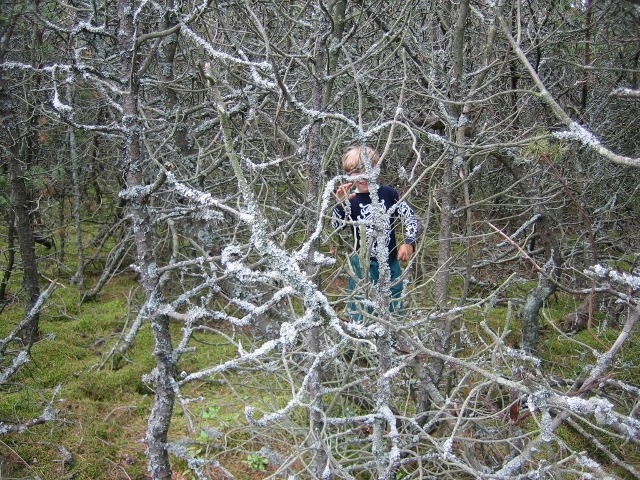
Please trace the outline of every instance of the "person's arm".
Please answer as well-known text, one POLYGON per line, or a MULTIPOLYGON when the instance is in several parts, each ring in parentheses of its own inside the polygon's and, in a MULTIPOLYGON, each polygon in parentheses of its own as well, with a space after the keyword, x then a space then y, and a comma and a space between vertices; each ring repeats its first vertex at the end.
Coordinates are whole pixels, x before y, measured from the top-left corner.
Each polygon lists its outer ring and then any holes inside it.
POLYGON ((398 247, 398 251, 397 256, 400 261, 409 261, 413 254, 415 249, 415 244, 419 231, 418 220, 413 210, 407 202, 403 201, 398 204, 397 212, 401 219, 404 229, 404 243, 398 247))
MULTIPOLYGON (((346 222, 345 223, 346 213, 344 207, 341 205, 336 205, 332 211, 331 224, 332 228, 337 231, 341 230, 345 226, 346 222)), ((329 252, 332 256, 336 254, 336 250, 335 246, 331 243, 329 243, 329 252)))
POLYGON ((339 202, 333 210, 331 224, 334 229, 341 229, 345 224, 346 214, 343 202, 350 200, 356 195, 352 192, 353 182, 349 182, 339 186, 335 194, 336 198, 339 202))
POLYGON ((345 221, 345 211, 342 205, 337 205, 333 210, 332 214, 331 223, 332 228, 336 230, 341 229, 345 224, 344 219, 345 221))

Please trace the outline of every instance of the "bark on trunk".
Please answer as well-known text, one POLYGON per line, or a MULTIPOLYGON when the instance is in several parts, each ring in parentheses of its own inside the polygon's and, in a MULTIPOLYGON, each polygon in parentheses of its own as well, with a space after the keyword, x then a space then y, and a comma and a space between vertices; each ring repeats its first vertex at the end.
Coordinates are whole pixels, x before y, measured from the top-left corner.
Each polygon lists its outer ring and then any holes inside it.
MULTIPOLYGON (((15 241, 16 237, 15 216, 13 209, 9 208, 6 215, 7 233, 7 263, 4 269, 3 276, 0 285, 0 305, 4 305, 5 297, 7 294, 7 286, 11 277, 11 276, 15 262, 15 254, 16 248, 15 241)), ((0 307, 0 312, 3 310, 0 307)))
MULTIPOLYGON (((168 317, 158 313, 163 302, 156 265, 152 220, 149 209, 147 195, 131 194, 129 204, 133 233, 137 251, 137 266, 139 270, 140 282, 146 294, 146 308, 154 338, 154 350, 155 368, 153 374, 155 393, 151 413, 148 420, 146 439, 149 472, 154 480, 171 480, 172 474, 167 445, 167 440, 175 398, 175 363, 168 317)), ((125 173, 126 189, 131 193, 135 187, 144 186, 144 158, 141 139, 141 123, 138 112, 140 86, 139 81, 139 63, 135 48, 135 39, 134 10, 130 1, 120 0, 118 7, 120 26, 118 37, 122 66, 122 76, 127 80, 128 88, 123 96, 123 110, 122 123, 124 139, 123 144, 122 166, 125 173)))
MULTIPOLYGON (((311 354, 310 363, 310 380, 308 390, 310 401, 310 441, 313 451, 313 458, 311 468, 316 478, 329 479, 334 477, 329 466, 329 449, 324 440, 325 432, 325 424, 324 419, 326 411, 322 395, 323 361, 316 361, 322 350, 322 332, 321 327, 315 327, 308 334, 309 350, 311 354)), ((321 130, 323 125, 319 122, 315 122, 311 127, 308 153, 306 159, 308 182, 305 198, 305 204, 311 206, 317 205, 320 198, 320 180, 322 176, 322 143, 321 130)), ((325 85, 322 75, 318 75, 313 86, 312 97, 314 108, 320 112, 324 106, 324 100, 330 93, 330 86, 325 85)), ((320 69, 327 64, 326 46, 320 40, 325 38, 324 34, 327 30, 328 18, 322 18, 321 23, 321 33, 315 46, 316 54, 314 59, 316 64, 320 69)), ((311 237, 318 221, 318 208, 309 208, 306 213, 305 223, 307 227, 306 238, 311 237)), ((318 250, 318 241, 311 245, 308 253, 307 274, 310 279, 314 277, 314 266, 312 260, 318 250)))
POLYGON ((530 291, 523 306, 521 311, 522 323, 522 349, 529 352, 535 351, 539 336, 539 312, 545 301, 555 292, 556 288, 547 280, 542 276, 537 286, 530 291))
POLYGON ((539 312, 544 303, 557 289, 554 280, 557 276, 558 269, 561 265, 561 260, 556 239, 553 232, 551 217, 542 210, 536 226, 536 236, 543 247, 543 252, 546 263, 542 266, 537 286, 530 291, 521 310, 522 328, 522 349, 529 352, 535 351, 539 335, 539 312))
MULTIPOLYGON (((33 136, 30 132, 31 126, 28 121, 21 122, 21 114, 14 99, 19 98, 22 91, 20 86, 14 87, 4 77, 0 76, 0 113, 1 123, 0 140, 4 147, 4 158, 9 181, 10 207, 13 211, 9 216, 9 221, 13 223, 12 216, 15 220, 15 235, 17 235, 23 271, 23 287, 26 295, 25 314, 27 318, 40 293, 39 282, 39 274, 35 244, 35 238, 31 216, 32 204, 25 181, 24 174, 34 157, 33 136), (21 90, 18 92, 14 91, 15 87, 21 90)), ((38 334, 39 314, 35 313, 21 332, 21 336, 28 349, 38 334)), ((4 60, 5 49, 0 50, 0 63, 4 60)), ((11 32, 7 30, 6 35, 10 36, 11 32)), ((5 36, 7 42, 9 37, 5 36)))
MULTIPOLYGON (((452 247, 452 236, 454 216, 454 184, 458 171, 463 166, 465 152, 460 147, 457 152, 445 159, 443 166, 440 220, 438 258, 438 267, 435 277, 435 298, 437 307, 441 310, 446 309, 449 299, 450 273, 450 267, 452 247)), ((462 0, 459 4, 457 13, 452 51, 453 65, 453 80, 449 96, 454 99, 462 97, 461 85, 464 63, 464 48, 467 19, 470 11, 469 0, 462 0)), ((434 334, 435 349, 442 354, 450 350, 451 331, 454 320, 454 316, 447 316, 437 325, 434 334)), ((466 141, 467 108, 452 104, 450 111, 452 118, 458 119, 459 126, 455 128, 453 135, 455 142, 462 146, 466 141)), ((437 387, 442 379, 444 364, 442 360, 434 359, 431 367, 433 384, 437 387)))
MULTIPOLYGON (((15 213, 17 234, 23 271, 23 286, 26 296, 25 314, 29 312, 40 294, 39 283, 39 275, 33 229, 30 213, 28 192, 25 184, 23 164, 16 155, 11 155, 8 159, 8 167, 13 208, 15 213)), ((39 315, 35 314, 21 335, 26 345, 30 346, 38 334, 39 315)))

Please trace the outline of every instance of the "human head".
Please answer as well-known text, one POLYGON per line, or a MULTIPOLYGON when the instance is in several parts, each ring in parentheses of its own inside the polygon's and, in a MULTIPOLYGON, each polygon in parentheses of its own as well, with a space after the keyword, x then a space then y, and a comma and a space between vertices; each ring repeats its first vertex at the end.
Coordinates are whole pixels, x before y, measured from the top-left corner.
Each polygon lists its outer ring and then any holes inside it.
POLYGON ((370 147, 366 147, 362 148, 358 145, 353 145, 348 148, 342 157, 342 165, 345 172, 349 173, 358 171, 360 173, 364 172, 367 159, 371 162, 371 166, 375 167, 379 160, 379 156, 375 150, 370 147))

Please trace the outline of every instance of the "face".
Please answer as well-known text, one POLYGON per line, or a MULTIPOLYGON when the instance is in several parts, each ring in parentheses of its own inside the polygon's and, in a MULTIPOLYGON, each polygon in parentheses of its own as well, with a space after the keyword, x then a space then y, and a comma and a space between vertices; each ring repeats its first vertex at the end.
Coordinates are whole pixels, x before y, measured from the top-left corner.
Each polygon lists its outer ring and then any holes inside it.
MULTIPOLYGON (((354 179, 354 186, 359 192, 364 193, 368 193, 369 189, 369 185, 367 179, 362 177, 358 179, 354 179)), ((347 173, 351 176, 355 177, 364 173, 364 170, 359 169, 355 169, 347 173)))

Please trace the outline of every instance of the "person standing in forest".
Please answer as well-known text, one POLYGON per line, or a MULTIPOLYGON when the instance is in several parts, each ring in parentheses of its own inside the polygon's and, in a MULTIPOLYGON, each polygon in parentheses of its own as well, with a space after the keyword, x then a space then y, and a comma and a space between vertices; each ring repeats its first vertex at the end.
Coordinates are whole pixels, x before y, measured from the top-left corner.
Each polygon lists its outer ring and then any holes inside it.
MULTIPOLYGON (((355 177, 353 181, 340 185, 336 192, 336 197, 339 202, 334 209, 331 222, 334 229, 340 229, 347 225, 351 227, 354 243, 350 261, 356 278, 363 279, 363 270, 367 273, 366 266, 360 263, 368 260, 368 279, 375 283, 379 280, 379 265, 376 252, 381 248, 376 244, 371 195, 369 189, 369 182, 365 174, 365 166, 367 162, 373 169, 378 163, 380 158, 377 152, 370 147, 361 147, 357 145, 348 148, 342 157, 342 166, 345 174, 355 177)), ((408 261, 413 256, 418 230, 418 222, 413 210, 408 203, 400 199, 397 191, 388 185, 378 185, 377 196, 384 209, 384 236, 388 253, 387 261, 390 271, 390 288, 391 298, 390 311, 397 312, 401 304, 402 287, 400 261, 408 261), (399 220, 404 226, 404 240, 399 246, 394 233, 399 220)), ((362 323, 362 312, 358 307, 358 301, 352 300, 347 306, 351 321, 362 323)), ((356 288, 356 280, 350 276, 347 287, 349 292, 354 292, 356 288)), ((370 314, 372 309, 366 309, 370 314)))

